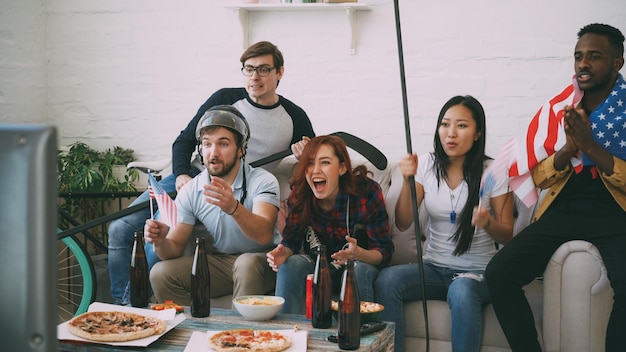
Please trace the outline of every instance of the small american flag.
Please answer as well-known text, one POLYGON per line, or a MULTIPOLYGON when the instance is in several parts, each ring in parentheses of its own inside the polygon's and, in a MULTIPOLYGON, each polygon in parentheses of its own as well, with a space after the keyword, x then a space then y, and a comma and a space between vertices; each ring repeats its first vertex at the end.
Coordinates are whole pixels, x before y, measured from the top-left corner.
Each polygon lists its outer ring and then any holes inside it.
POLYGON ((174 201, 169 195, 158 183, 151 173, 148 173, 148 187, 150 199, 155 199, 159 208, 160 220, 171 228, 176 227, 177 223, 177 209, 174 201))
POLYGON ((486 196, 494 189, 496 185, 509 178, 509 167, 514 160, 517 152, 516 150, 517 142, 515 138, 510 138, 500 150, 498 154, 485 170, 481 178, 480 191, 481 200, 486 196))
MULTIPOLYGON (((543 105, 531 121, 526 135, 518 149, 519 155, 512 164, 508 175, 512 177, 509 184, 526 206, 530 206, 536 202, 537 198, 536 188, 532 180, 530 172, 537 164, 564 146, 566 142, 566 137, 563 127, 564 106, 569 105, 576 106, 581 102, 583 95, 574 77, 573 82, 559 94, 543 105)), ((606 100, 589 115, 594 140, 618 158, 626 159, 626 83, 621 74, 618 74, 616 84, 606 100)), ((593 165, 592 161, 583 153, 579 153, 570 160, 576 172, 580 172, 583 165, 593 165)))

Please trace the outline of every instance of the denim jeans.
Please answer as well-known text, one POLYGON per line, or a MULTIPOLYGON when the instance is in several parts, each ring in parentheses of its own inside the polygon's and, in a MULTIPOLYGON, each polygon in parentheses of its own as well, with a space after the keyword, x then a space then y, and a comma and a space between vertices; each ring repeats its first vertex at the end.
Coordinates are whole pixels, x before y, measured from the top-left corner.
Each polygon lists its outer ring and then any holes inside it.
MULTIPOLYGON (((306 276, 313 273, 315 268, 315 262, 307 255, 296 254, 289 257, 286 262, 281 265, 278 271, 275 291, 276 295, 284 298, 285 302, 281 311, 282 313, 297 314, 305 314, 305 308, 306 282, 306 276)), ((360 301, 373 301, 374 297, 373 285, 378 275, 378 270, 375 266, 361 262, 355 262, 355 272, 359 294, 360 301)), ((333 279, 333 293, 339 292, 340 279, 338 280, 339 275, 333 279)))
MULTIPOLYGON (((490 302, 486 281, 479 281, 469 277, 454 277, 458 274, 469 272, 441 267, 428 263, 424 263, 424 276, 426 299, 447 301, 451 311, 451 324, 452 350, 456 352, 463 351, 479 351, 482 334, 482 306, 490 302)), ((395 351, 404 351, 405 327, 404 307, 403 303, 407 301, 423 300, 418 264, 404 264, 385 268, 380 272, 374 286, 377 302, 381 303, 385 308, 381 315, 381 320, 395 322, 395 351)), ((482 271, 470 271, 475 274, 482 274, 482 271)), ((424 317, 414 317, 420 319, 424 317)))
MULTIPOLYGON (((150 219, 150 208, 146 208, 120 218, 111 222, 108 228, 108 259, 109 273, 111 285, 110 289, 115 304, 127 305, 129 302, 128 292, 130 264, 135 231, 143 231, 146 219, 150 219)), ((172 174, 159 181, 159 185, 168 193, 176 190, 176 176, 172 174)), ((149 269, 159 260, 151 245, 146 244, 145 248, 149 269)), ((149 200, 149 192, 145 191, 135 200, 130 204, 132 206, 149 200)), ((155 208, 155 218, 158 218, 158 212, 155 208)), ((195 169, 192 169, 196 174, 200 172, 195 169)))

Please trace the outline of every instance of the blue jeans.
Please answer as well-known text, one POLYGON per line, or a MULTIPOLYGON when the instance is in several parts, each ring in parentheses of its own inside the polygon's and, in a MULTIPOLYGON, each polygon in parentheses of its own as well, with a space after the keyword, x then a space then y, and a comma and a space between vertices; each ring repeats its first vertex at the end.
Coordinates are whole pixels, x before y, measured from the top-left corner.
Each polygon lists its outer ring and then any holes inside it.
MULTIPOLYGON (((451 310, 451 325, 452 347, 453 351, 479 351, 482 335, 482 306, 488 304, 490 300, 487 286, 485 281, 480 282, 474 279, 466 277, 459 277, 455 278, 455 274, 468 272, 441 267, 428 263, 424 263, 424 275, 426 298, 430 300, 446 300, 451 310)), ((381 316, 381 320, 395 322, 395 351, 404 351, 405 327, 404 307, 403 303, 407 301, 423 300, 418 264, 404 264, 385 268, 380 273, 374 285, 377 302, 381 303, 385 308, 381 316)), ((482 271, 471 271, 471 273, 482 274, 482 271)))
MULTIPOLYGON (((125 305, 129 304, 128 290, 130 265, 132 249, 134 240, 134 233, 137 231, 143 231, 146 220, 150 218, 150 208, 146 208, 120 218, 111 222, 108 228, 108 259, 109 273, 111 285, 110 289, 115 304, 125 305)), ((168 193, 176 190, 176 176, 172 174, 159 181, 160 186, 168 193)), ((160 260, 150 245, 146 244, 146 253, 149 269, 160 260)), ((135 200, 130 204, 132 206, 149 200, 149 192, 145 191, 135 200)), ((195 169, 192 169, 196 174, 200 172, 195 169)), ((158 210, 154 217, 158 218, 158 210)))
MULTIPOLYGON (((314 272, 315 262, 307 255, 296 254, 289 257, 286 262, 279 267, 276 284, 276 295, 284 298, 285 302, 281 311, 282 313, 297 314, 305 314, 306 276, 314 272)), ((355 262, 355 273, 357 280, 357 284, 359 291, 359 297, 361 301, 373 301, 374 297, 373 285, 379 271, 375 266, 361 262, 355 262)), ((340 287, 340 275, 336 275, 333 279, 333 292, 338 294, 340 287)))

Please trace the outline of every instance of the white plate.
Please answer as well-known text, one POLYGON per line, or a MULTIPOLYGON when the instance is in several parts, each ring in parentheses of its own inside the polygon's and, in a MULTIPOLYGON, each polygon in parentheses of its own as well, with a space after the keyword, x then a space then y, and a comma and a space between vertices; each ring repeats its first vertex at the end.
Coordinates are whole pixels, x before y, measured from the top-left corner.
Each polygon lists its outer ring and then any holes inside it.
MULTIPOLYGON (((208 340, 209 338, 220 331, 209 330, 205 333, 197 331, 193 332, 184 351, 187 352, 211 352, 214 350, 209 347, 208 340)), ((277 331, 292 338, 292 344, 289 349, 285 350, 287 352, 305 352, 307 349, 307 339, 308 335, 306 330, 302 330, 294 331, 294 329, 287 329, 283 330, 269 330, 272 331, 277 331)))
POLYGON ((67 328, 67 321, 57 326, 57 336, 58 340, 77 340, 86 342, 119 346, 142 346, 144 347, 155 341, 186 319, 184 314, 176 314, 175 309, 168 309, 160 311, 149 309, 136 308, 103 303, 95 302, 89 306, 88 310, 89 312, 98 311, 116 311, 129 312, 151 317, 155 317, 167 321, 167 327, 165 332, 159 335, 155 335, 141 339, 123 342, 102 342, 89 340, 81 338, 70 333, 67 328))

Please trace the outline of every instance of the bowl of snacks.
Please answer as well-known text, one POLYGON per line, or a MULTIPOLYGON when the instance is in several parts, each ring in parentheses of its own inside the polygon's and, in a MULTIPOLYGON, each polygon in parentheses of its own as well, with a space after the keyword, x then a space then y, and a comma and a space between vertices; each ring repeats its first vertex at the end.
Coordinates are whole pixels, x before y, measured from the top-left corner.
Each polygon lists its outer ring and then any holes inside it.
MULTIPOLYGON (((360 301, 361 324, 367 323, 379 320, 381 314, 384 309, 384 306, 378 303, 372 302, 368 302, 360 301)), ((331 301, 331 307, 332 313, 335 319, 338 319, 338 301, 331 301)))
POLYGON ((245 319, 252 320, 268 320, 273 318, 281 309, 284 303, 284 298, 278 296, 256 295, 251 295, 247 296, 240 296, 233 299, 233 304, 235 308, 245 319))

